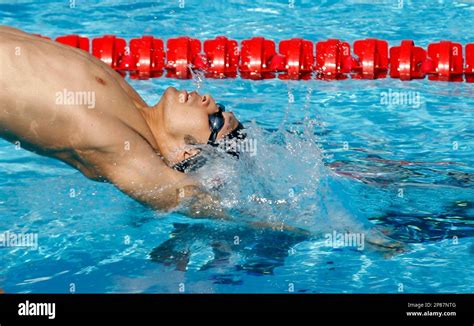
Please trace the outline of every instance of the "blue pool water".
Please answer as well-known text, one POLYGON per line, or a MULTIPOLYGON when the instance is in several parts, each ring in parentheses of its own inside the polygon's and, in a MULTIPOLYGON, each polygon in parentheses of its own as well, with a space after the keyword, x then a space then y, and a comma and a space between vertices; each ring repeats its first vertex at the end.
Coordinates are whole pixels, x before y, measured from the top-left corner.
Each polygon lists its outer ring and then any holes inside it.
MULTIPOLYGON (((278 222, 310 230, 314 236, 251 227, 247 224, 190 219, 177 213, 166 214, 153 212, 128 198, 111 185, 94 182, 62 163, 24 151, 5 141, 0 140, 0 232, 37 233, 39 249, 0 247, 0 287, 7 292, 100 293, 104 292, 269 293, 400 293, 474 292, 474 84, 421 81, 403 82, 390 79, 367 81, 362 80, 287 82, 276 79, 255 82, 240 79, 188 81, 159 78, 131 83, 149 104, 155 104, 166 86, 207 91, 231 108, 249 127, 250 134, 258 139, 257 155, 216 171, 221 178, 227 178, 231 185, 220 192, 223 201, 236 219, 278 222), (364 228, 375 223, 389 232, 391 236, 408 244, 408 250, 402 254, 329 247, 322 236, 345 225, 360 225, 364 228), (395 103, 396 93, 406 96, 404 104, 395 103)), ((260 35, 277 41, 300 36, 314 41, 337 37, 350 42, 368 37, 386 39, 391 46, 409 37, 424 48, 431 42, 447 39, 465 44, 473 41, 471 27, 474 17, 474 3, 470 1, 363 1, 294 1, 223 1, 186 0, 182 9, 178 1, 147 2, 121 1, 76 1, 73 9, 67 2, 0 1, 0 23, 52 37, 75 33, 92 37, 113 34, 128 38, 149 34, 165 39, 186 34, 201 39, 223 35, 240 40, 260 35)))

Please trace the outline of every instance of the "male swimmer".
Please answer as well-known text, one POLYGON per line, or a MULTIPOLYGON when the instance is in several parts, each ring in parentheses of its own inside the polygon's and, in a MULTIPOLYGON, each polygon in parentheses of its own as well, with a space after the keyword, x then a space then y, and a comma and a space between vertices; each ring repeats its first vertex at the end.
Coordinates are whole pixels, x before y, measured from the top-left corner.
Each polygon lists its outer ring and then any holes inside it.
MULTIPOLYGON (((216 146, 228 140, 241 141, 245 136, 242 125, 231 112, 224 112, 224 107, 207 94, 202 96, 196 92, 179 91, 171 87, 166 90, 158 103, 150 107, 122 77, 103 62, 84 51, 34 36, 12 28, 0 26, 0 137, 39 154, 59 159, 77 169, 90 179, 112 183, 129 196, 155 209, 166 210, 180 206, 188 216, 228 218, 218 200, 201 188, 199 181, 186 172, 203 166, 206 162, 196 145, 207 145, 216 146), (66 92, 91 92, 95 93, 93 105, 58 101, 58 95, 66 92)), ((367 232, 366 241, 380 247, 399 250, 405 246, 401 243, 386 237, 376 230, 372 229, 367 232)), ((278 225, 283 229, 300 233, 305 231, 285 225, 278 225)), ((251 225, 265 228, 273 226, 265 222, 255 222, 251 225)), ((228 149, 228 153, 238 157, 239 153, 228 149)))
POLYGON ((0 136, 5 139, 33 152, 58 159, 74 167, 90 179, 111 182, 128 195, 143 203, 160 210, 174 208, 187 199, 189 215, 224 217, 218 202, 200 188, 199 182, 184 172, 202 166, 204 161, 195 145, 208 144, 215 146, 220 142, 232 138, 244 138, 243 127, 232 112, 227 112, 208 94, 202 96, 196 92, 179 91, 171 87, 166 90, 158 103, 150 107, 120 75, 101 61, 84 51, 31 35, 16 29, 0 26, 0 136), (58 102, 58 95, 67 92, 94 92, 94 107, 80 103, 58 102))

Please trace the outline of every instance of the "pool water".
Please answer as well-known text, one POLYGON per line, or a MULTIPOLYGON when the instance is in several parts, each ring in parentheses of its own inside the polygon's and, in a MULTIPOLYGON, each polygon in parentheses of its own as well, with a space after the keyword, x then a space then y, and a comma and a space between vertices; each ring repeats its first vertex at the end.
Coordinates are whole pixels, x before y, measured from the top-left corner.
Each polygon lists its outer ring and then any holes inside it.
MULTIPOLYGON (((195 81, 158 78, 145 81, 129 81, 150 105, 156 103, 165 87, 171 86, 208 92, 225 104, 248 126, 250 138, 257 140, 256 152, 238 161, 216 161, 215 176, 228 181, 229 186, 218 189, 222 200, 237 222, 194 220, 179 214, 154 212, 125 196, 112 185, 92 182, 63 163, 22 150, 5 141, 0 140, 0 232, 38 234, 38 248, 0 247, 0 287, 6 292, 31 293, 110 293, 121 292, 180 293, 415 293, 474 292, 474 89, 472 84, 384 79, 371 81, 347 80, 335 82, 227 79, 195 81), (329 247, 324 235, 341 231, 343 225, 365 230, 371 225, 377 225, 392 237, 407 244, 407 252, 392 254, 372 248, 329 247), (250 226, 249 221, 281 223, 311 231, 312 235, 250 226)), ((378 37, 394 45, 405 39, 412 39, 421 46, 444 39, 465 44, 471 42, 469 27, 474 19, 474 3, 470 1, 319 1, 316 5, 310 1, 211 1, 186 0, 157 2, 107 1, 40 2, 19 1, 0 3, 0 23, 52 37, 75 33, 93 38, 106 34, 116 34, 127 39, 147 34, 165 39, 183 35, 204 39, 221 35, 240 40, 261 35, 277 41, 301 36, 314 41, 337 37, 350 42, 369 37, 378 37)), ((206 182, 213 178, 204 171, 201 176, 206 182)))

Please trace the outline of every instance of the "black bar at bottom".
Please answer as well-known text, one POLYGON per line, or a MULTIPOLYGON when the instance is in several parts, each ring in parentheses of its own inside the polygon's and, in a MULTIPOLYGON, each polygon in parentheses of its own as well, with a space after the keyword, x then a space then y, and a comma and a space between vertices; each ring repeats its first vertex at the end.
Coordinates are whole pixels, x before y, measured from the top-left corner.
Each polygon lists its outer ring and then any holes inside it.
POLYGON ((98 314, 113 317, 155 314, 159 312, 240 312, 244 311, 263 312, 296 312, 300 311, 315 312, 320 316, 325 314, 338 317, 337 313, 348 313, 352 316, 361 315, 372 316, 376 314, 383 314, 385 319, 424 321, 435 320, 450 323, 461 318, 469 320, 470 325, 474 325, 474 295, 470 294, 373 294, 353 294, 348 295, 330 294, 289 294, 285 295, 271 294, 228 295, 218 294, 166 294, 162 295, 146 294, 73 294, 67 295, 31 294, 2 294, 0 298, 0 325, 11 325, 6 321, 15 320, 15 325, 20 321, 48 320, 48 316, 19 315, 20 304, 28 304, 31 309, 31 303, 55 303, 55 318, 50 322, 59 321, 77 321, 98 314), (406 312, 441 312, 450 314, 437 317, 432 315, 408 316, 406 312))

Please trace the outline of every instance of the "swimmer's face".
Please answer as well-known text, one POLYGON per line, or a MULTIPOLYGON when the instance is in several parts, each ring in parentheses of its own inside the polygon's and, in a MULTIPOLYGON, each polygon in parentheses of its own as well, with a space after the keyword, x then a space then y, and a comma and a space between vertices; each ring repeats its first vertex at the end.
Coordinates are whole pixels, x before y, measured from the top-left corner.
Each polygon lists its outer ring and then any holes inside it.
MULTIPOLYGON (((191 92, 184 90, 179 91, 173 87, 169 87, 164 93, 162 99, 164 106, 164 123, 168 133, 177 138, 184 138, 185 135, 190 135, 197 140, 198 144, 206 144, 211 133, 209 126, 209 116, 219 110, 213 97, 208 94, 201 95, 195 91, 191 92)), ((217 139, 220 139, 235 129, 239 123, 232 112, 224 112, 225 123, 222 129, 219 133, 217 139)))
MULTIPOLYGON (((191 143, 202 144, 206 144, 210 136, 211 132, 209 122, 209 115, 218 112, 218 108, 213 97, 208 94, 201 95, 195 91, 189 92, 183 90, 179 91, 173 87, 168 87, 165 91, 160 101, 163 107, 163 123, 168 143, 172 143, 174 147, 182 147, 191 143)), ((225 120, 225 124, 218 134, 217 139, 220 139, 231 132, 238 126, 239 122, 232 112, 224 112, 223 115, 225 120)), ((176 159, 170 159, 170 161, 176 161, 176 159)))

